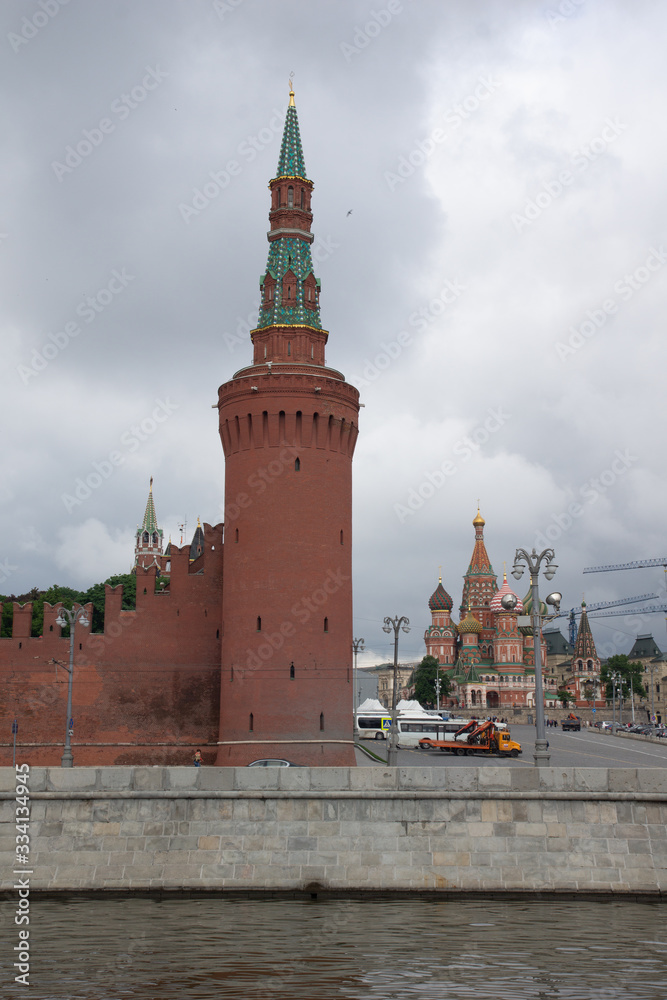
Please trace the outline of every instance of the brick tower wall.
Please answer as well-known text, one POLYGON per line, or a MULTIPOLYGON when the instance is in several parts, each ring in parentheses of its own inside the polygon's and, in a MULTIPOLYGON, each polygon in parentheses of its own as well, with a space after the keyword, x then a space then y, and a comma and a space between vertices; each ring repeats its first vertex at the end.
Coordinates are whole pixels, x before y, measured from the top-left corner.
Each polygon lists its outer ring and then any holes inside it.
POLYGON ((287 365, 249 367, 219 389, 220 432, 226 459, 225 508, 225 575, 221 677, 221 743, 217 762, 222 765, 242 765, 259 758, 278 757, 309 765, 353 765, 351 526, 351 463, 357 436, 358 392, 337 373, 327 368, 286 370, 287 365))
MULTIPOLYGON (((104 633, 94 634, 80 625, 76 629, 73 686, 73 753, 75 766, 111 764, 191 764, 195 748, 201 748, 205 763, 214 764, 218 741, 222 574, 222 526, 205 525, 205 552, 195 563, 189 563, 189 547, 172 548, 170 588, 164 593, 155 592, 156 569, 137 571, 137 610, 121 611, 122 587, 106 588, 104 633)), ((16 717, 19 724, 17 745, 20 758, 34 765, 59 765, 65 738, 68 672, 52 663, 53 658, 69 666, 70 641, 55 623, 59 606, 45 605, 44 635, 30 638, 31 605, 26 605, 17 617, 13 638, 0 638, 0 681, 4 693, 0 708, 0 765, 12 764, 11 722, 16 717)))

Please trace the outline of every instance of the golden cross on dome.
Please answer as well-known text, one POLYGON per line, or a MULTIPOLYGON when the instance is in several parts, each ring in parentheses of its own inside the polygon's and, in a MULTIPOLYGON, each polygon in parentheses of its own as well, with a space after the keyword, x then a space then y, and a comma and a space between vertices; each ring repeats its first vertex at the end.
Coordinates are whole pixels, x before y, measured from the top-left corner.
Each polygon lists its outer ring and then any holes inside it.
POLYGON ((294 97, 293 85, 294 71, 292 71, 289 78, 289 94, 290 98, 289 102, 289 106, 295 106, 294 97))

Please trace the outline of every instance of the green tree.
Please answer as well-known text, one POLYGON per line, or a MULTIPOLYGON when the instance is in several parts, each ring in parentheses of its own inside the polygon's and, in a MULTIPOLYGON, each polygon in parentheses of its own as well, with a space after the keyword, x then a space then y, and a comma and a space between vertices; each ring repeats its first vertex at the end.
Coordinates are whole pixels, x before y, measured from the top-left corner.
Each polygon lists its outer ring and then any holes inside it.
POLYGON ((437 699, 435 680, 439 675, 440 681, 440 702, 450 694, 451 684, 447 675, 439 668, 437 659, 427 654, 413 673, 414 693, 415 699, 425 706, 436 707, 437 699))
POLYGON ((123 587, 123 594, 121 606, 122 610, 134 610, 136 606, 136 576, 132 574, 119 574, 108 578, 104 583, 99 583, 92 586, 83 594, 81 603, 85 604, 89 602, 93 604, 93 618, 91 632, 100 633, 104 632, 105 590, 105 584, 114 587, 121 583, 123 587))
POLYGON ((617 654, 606 661, 601 667, 600 679, 605 690, 606 698, 611 701, 613 697, 613 686, 609 676, 616 671, 621 675, 620 690, 617 685, 617 697, 621 691, 623 698, 629 697, 631 690, 637 697, 646 697, 647 693, 643 683, 643 668, 641 663, 637 661, 631 662, 626 654, 617 654))
POLYGON ((576 699, 574 695, 564 687, 562 687, 557 690, 557 696, 561 703, 563 708, 567 708, 569 704, 576 701, 576 699))

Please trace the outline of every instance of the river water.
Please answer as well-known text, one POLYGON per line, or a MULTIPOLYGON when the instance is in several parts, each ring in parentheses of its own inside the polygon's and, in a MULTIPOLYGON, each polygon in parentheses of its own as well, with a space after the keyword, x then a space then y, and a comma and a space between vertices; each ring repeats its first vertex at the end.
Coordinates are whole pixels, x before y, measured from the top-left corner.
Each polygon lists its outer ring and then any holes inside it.
POLYGON ((153 900, 148 898, 43 900, 33 897, 30 904, 30 988, 14 984, 11 951, 18 938, 12 901, 1 902, 2 956, 0 996, 29 996, 31 1000, 175 1000, 290 998, 294 1000, 404 1000, 571 1000, 663 1000, 667 995, 667 931, 664 904, 615 901, 423 901, 259 900, 214 898, 153 900))

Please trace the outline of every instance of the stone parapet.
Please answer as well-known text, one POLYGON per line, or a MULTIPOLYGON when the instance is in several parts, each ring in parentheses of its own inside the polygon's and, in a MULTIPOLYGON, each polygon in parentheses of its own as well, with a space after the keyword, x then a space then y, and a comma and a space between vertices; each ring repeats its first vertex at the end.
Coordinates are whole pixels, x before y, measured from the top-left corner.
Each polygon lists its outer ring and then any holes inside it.
MULTIPOLYGON (((32 890, 174 890, 310 892, 584 892, 592 894, 660 894, 667 891, 667 769, 545 768, 226 768, 102 767, 73 769, 33 768, 28 779, 30 798, 30 885, 32 890)), ((14 879, 14 770, 0 768, 0 846, 4 891, 11 895, 14 879)))

